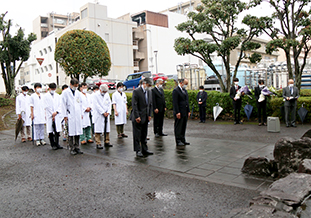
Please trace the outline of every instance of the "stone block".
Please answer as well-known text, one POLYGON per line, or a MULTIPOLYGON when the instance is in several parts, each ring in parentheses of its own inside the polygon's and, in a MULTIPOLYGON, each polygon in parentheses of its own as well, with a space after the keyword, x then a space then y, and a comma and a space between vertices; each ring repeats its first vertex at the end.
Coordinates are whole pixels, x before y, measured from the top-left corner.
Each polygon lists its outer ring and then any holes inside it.
POLYGON ((243 173, 246 173, 250 175, 265 176, 265 177, 270 176, 273 172, 273 165, 267 158, 261 157, 250 157, 245 160, 242 170, 243 173))
POLYGON ((311 174, 311 159, 304 159, 300 164, 298 169, 298 173, 304 173, 311 174))

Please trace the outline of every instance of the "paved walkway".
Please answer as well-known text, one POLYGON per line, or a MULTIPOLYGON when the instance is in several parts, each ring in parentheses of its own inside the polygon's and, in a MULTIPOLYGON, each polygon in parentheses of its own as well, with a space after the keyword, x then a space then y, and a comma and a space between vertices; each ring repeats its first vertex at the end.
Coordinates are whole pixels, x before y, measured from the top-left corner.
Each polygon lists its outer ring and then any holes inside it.
MULTIPOLYGON (((298 138, 306 131, 311 128, 311 125, 299 125, 298 128, 286 128, 283 123, 280 133, 268 133, 266 127, 260 127, 252 123, 246 123, 243 125, 234 125, 230 122, 208 122, 204 124, 199 124, 198 121, 191 120, 188 122, 187 135, 186 140, 192 144, 183 148, 176 148, 173 132, 173 120, 167 118, 164 129, 168 136, 164 137, 154 138, 152 121, 149 126, 149 138, 148 145, 150 150, 154 151, 155 155, 144 158, 137 158, 133 151, 131 123, 128 123, 125 127, 125 133, 130 137, 123 139, 117 139, 116 134, 115 126, 111 124, 111 132, 110 136, 113 147, 108 149, 98 150, 95 149, 95 144, 91 144, 80 146, 86 155, 116 159, 121 162, 138 165, 144 165, 157 170, 215 183, 239 187, 254 190, 264 190, 273 182, 271 179, 250 177, 241 173, 241 169, 246 158, 250 156, 261 156, 273 158, 273 150, 275 142, 282 137, 288 136, 298 138)), ((11 137, 13 142, 14 130, 1 131, 0 140, 4 137, 11 137)), ((50 146, 45 146, 44 149, 50 149, 50 146)), ((29 141, 26 145, 33 146, 29 141)), ((19 138, 16 143, 20 143, 19 138)), ((61 152, 69 152, 65 150, 61 152)))

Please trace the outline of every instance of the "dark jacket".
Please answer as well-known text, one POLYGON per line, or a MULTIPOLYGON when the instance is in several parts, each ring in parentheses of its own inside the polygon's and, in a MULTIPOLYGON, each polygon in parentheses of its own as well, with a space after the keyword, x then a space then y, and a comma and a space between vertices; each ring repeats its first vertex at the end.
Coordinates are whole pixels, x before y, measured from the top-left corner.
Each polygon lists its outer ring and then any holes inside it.
POLYGON ((197 97, 197 102, 202 102, 201 106, 207 107, 206 106, 207 94, 204 90, 203 92, 198 92, 197 97))
POLYGON ((188 116, 189 111, 190 113, 189 105, 188 94, 186 90, 184 89, 183 88, 184 94, 181 90, 179 86, 177 86, 173 91, 172 95, 173 97, 173 106, 174 116, 179 113, 181 113, 181 116, 188 116))
MULTIPOLYGON (((230 89, 230 97, 233 101, 234 105, 236 103, 241 103, 242 100, 241 100, 243 96, 241 95, 240 99, 238 99, 235 101, 234 99, 237 92, 236 88, 234 87, 236 86, 232 86, 230 89)), ((238 89, 242 88, 240 87, 242 86, 238 86, 238 89)))
POLYGON ((152 90, 152 98, 153 106, 153 110, 158 109, 160 113, 161 112, 165 111, 166 105, 164 93, 162 89, 159 89, 155 87, 152 90))
MULTIPOLYGON (((255 97, 256 100, 258 100, 255 102, 260 103, 258 101, 260 97, 261 91, 260 87, 258 86, 256 87, 255 88, 255 95, 254 93, 255 97)), ((265 103, 267 101, 265 100, 261 102, 265 103)))
POLYGON ((283 98, 285 99, 284 106, 293 106, 297 104, 297 101, 296 101, 299 97, 299 91, 297 87, 293 87, 293 94, 291 94, 290 89, 290 87, 285 87, 283 90, 283 98), (287 97, 293 97, 293 99, 291 100, 286 100, 287 97))
POLYGON ((148 121, 148 116, 151 116, 152 102, 152 98, 150 92, 151 91, 147 91, 148 99, 148 103, 147 105, 145 95, 141 86, 133 91, 132 100, 132 116, 131 114, 132 121, 135 121, 139 116, 141 119, 141 123, 149 122, 148 121))

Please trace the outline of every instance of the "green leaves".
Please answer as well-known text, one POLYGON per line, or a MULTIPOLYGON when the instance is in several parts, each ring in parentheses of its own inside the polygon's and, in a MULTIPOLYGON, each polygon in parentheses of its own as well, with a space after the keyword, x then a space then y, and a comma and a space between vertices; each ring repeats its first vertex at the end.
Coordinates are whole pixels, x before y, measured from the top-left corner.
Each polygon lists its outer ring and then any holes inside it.
POLYGON ((81 74, 84 78, 96 76, 107 76, 110 70, 111 66, 110 53, 106 43, 103 39, 92 31, 80 30, 73 30, 65 33, 58 41, 56 45, 55 54, 55 61, 59 63, 63 68, 68 76, 78 78, 81 74))

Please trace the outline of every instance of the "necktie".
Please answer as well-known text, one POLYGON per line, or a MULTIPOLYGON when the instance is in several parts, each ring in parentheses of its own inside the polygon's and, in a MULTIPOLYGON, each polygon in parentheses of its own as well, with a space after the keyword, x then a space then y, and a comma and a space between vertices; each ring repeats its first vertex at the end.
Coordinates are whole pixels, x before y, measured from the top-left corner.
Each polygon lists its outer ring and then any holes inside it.
POLYGON ((148 98, 147 91, 145 91, 144 93, 145 95, 146 103, 148 106, 148 98))
POLYGON ((290 91, 292 95, 293 93, 293 87, 290 87, 290 91))

